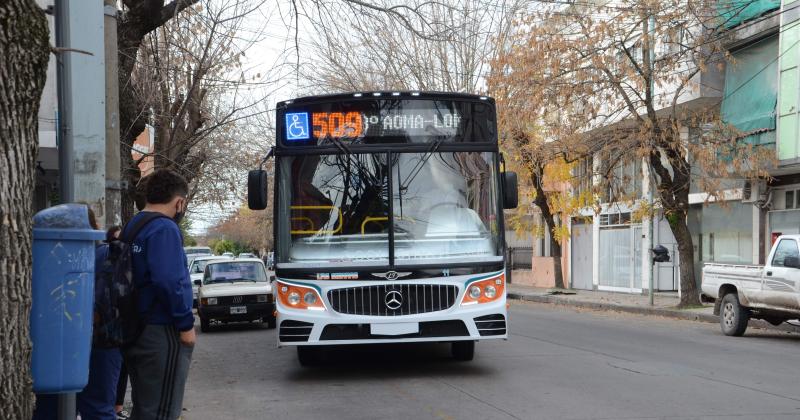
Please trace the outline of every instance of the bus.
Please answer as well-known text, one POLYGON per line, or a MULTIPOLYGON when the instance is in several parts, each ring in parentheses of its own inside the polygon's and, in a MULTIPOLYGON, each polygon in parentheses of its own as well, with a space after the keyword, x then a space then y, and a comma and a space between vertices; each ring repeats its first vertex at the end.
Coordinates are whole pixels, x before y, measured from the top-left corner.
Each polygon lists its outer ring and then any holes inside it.
POLYGON ((476 340, 507 339, 506 269, 503 210, 517 207, 517 175, 506 170, 498 145, 495 103, 492 97, 434 92, 363 92, 299 98, 277 103, 276 143, 259 168, 248 173, 248 204, 251 209, 266 209, 269 190, 274 191, 274 241, 276 310, 278 314, 278 346, 296 346, 301 366, 316 363, 327 345, 421 342, 449 342, 454 359, 473 360, 476 340), (268 189, 268 175, 263 166, 271 156, 274 160, 273 188, 268 189))

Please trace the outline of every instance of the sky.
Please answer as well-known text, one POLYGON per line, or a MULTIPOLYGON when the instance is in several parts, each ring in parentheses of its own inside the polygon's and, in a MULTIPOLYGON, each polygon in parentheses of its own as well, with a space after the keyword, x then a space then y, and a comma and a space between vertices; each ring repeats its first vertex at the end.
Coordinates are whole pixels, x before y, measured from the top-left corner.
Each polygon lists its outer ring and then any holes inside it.
MULTIPOLYGON (((244 77, 251 89, 249 95, 260 102, 258 106, 265 114, 259 117, 274 121, 274 106, 279 102, 296 97, 308 92, 298 70, 298 62, 301 67, 308 62, 303 58, 312 54, 311 37, 307 22, 301 17, 301 30, 295 31, 296 23, 291 0, 279 0, 277 1, 265 1, 245 18, 242 38, 256 39, 252 44, 241 42, 240 48, 246 48, 242 64, 244 77)), ((199 205, 190 211, 189 217, 192 222, 191 234, 203 235, 207 229, 236 210, 241 204, 234 199, 226 200, 222 208, 216 204, 199 205)), ((272 133, 265 133, 263 149, 267 150, 272 133)), ((215 0, 214 3, 221 5, 230 0, 215 0)), ((246 183, 246 174, 242 174, 242 186, 246 183)), ((315 94, 324 92, 310 92, 315 94)))

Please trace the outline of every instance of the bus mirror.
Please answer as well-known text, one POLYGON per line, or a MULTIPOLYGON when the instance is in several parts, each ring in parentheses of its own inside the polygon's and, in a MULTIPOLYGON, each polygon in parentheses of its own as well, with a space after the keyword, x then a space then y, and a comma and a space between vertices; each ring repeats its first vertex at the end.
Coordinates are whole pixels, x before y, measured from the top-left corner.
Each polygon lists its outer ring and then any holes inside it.
POLYGON ((264 170, 251 170, 248 174, 248 207, 253 210, 264 210, 267 206, 267 172, 264 170))
POLYGON ((514 172, 507 171, 502 173, 503 189, 503 209, 515 209, 518 205, 518 189, 517 174, 514 172))

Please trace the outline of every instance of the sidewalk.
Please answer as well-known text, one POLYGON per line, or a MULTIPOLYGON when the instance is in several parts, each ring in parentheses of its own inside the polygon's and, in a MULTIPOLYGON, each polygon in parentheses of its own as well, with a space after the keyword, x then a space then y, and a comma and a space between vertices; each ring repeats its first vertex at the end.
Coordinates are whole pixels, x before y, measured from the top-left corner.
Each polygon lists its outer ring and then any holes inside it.
MULTIPOLYGON (((649 306, 649 299, 648 295, 581 290, 556 290, 509 284, 507 292, 508 298, 525 301, 573 307, 593 310, 622 312, 643 315, 668 317, 668 318, 715 323, 719 323, 718 316, 713 314, 713 304, 704 304, 703 308, 677 309, 679 301, 677 293, 656 293, 653 306, 649 306)), ((784 323, 777 327, 760 320, 750 320, 750 327, 795 332, 800 332, 800 328, 795 327, 784 323)))

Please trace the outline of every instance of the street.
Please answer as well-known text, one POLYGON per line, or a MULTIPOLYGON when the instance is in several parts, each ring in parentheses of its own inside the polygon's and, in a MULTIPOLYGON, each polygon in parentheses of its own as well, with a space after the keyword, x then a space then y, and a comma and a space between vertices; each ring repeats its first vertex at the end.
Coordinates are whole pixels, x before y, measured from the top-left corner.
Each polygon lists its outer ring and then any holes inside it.
POLYGON ((514 302, 510 309, 511 339, 477 343, 475 361, 464 363, 451 361, 447 345, 412 345, 337 349, 322 367, 300 368, 294 348, 275 348, 275 331, 260 325, 236 325, 199 335, 184 401, 184 419, 429 419, 661 419, 730 418, 779 419, 800 418, 800 390, 798 376, 800 335, 753 329, 740 339, 721 335, 719 325, 603 312, 583 312, 546 305, 514 302))

